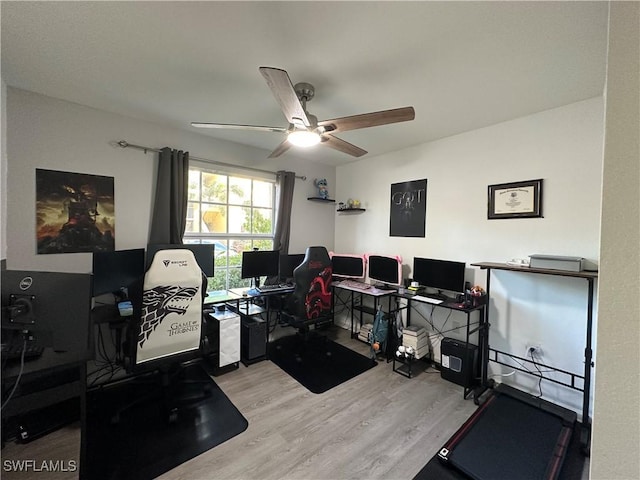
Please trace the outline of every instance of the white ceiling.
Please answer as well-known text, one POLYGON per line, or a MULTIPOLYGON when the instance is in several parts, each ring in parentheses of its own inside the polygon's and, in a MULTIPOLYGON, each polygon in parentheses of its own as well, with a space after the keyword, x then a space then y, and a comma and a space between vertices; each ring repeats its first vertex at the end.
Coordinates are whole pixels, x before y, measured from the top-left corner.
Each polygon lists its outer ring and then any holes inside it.
MULTIPOLYGON (((267 132, 193 129, 190 121, 287 126, 286 121, 257 67, 270 66, 287 70, 293 82, 310 82, 317 90, 307 109, 321 120, 411 105, 416 109, 415 121, 348 132, 337 136, 368 151, 371 157, 603 94, 605 74, 607 19, 607 2, 241 2, 2 2, 2 77, 6 84, 89 106, 265 149, 265 156, 281 142, 282 134, 267 132)), ((328 148, 316 147, 312 150, 290 152, 332 165, 345 164, 354 158, 328 148)))

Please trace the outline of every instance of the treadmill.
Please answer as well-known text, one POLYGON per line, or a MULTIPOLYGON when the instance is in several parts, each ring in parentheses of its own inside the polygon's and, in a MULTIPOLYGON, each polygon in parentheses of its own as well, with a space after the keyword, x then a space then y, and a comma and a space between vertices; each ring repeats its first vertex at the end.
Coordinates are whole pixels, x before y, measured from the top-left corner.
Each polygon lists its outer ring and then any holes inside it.
POLYGON ((445 444, 437 455, 441 462, 475 480, 556 480, 560 473, 574 429, 577 418, 576 413, 542 399, 535 397, 503 384, 499 384, 491 391, 485 401, 445 444))

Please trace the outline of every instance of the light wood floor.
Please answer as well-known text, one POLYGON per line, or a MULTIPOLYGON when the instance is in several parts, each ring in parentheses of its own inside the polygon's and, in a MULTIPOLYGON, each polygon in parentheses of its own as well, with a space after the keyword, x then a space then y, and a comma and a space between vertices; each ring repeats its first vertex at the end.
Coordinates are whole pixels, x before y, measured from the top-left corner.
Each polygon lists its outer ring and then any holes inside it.
MULTIPOLYGON (((271 362, 264 361, 215 377, 217 383, 249 422, 248 429, 232 439, 164 474, 160 479, 261 479, 411 479, 476 408, 472 400, 464 400, 461 387, 441 379, 439 373, 423 364, 418 373, 411 380, 392 371, 392 363, 380 362, 375 368, 321 395, 312 394, 271 362)), ((77 473, 23 473, 5 471, 5 461, 21 459, 79 461, 79 426, 70 426, 25 445, 7 444, 2 452, 2 479, 77 479, 77 473)), ((338 328, 331 336, 338 341, 363 354, 368 354, 368 345, 349 338, 348 331, 338 328)))

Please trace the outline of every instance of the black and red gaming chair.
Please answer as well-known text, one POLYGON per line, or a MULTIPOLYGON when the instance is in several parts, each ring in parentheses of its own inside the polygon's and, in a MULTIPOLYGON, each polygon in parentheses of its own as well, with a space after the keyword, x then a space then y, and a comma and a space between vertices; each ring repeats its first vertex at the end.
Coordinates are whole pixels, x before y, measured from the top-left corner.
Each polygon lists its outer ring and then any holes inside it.
POLYGON ((295 288, 293 293, 289 296, 282 312, 282 320, 303 332, 307 332, 310 326, 327 323, 333 321, 332 295, 331 291, 332 265, 327 249, 322 246, 311 246, 306 249, 305 257, 302 263, 294 270, 293 275, 295 288))

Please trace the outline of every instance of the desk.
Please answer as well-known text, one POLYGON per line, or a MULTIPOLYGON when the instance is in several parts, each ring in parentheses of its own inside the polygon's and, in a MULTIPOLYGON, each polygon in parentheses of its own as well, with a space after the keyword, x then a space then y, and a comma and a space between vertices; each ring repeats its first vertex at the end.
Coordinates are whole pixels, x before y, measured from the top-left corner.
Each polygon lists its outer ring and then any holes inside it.
POLYGON ((258 315, 267 312, 267 321, 269 321, 271 310, 270 302, 272 298, 290 294, 294 291, 294 286, 271 291, 260 292, 256 289, 238 288, 229 290, 229 293, 238 297, 242 302, 237 301, 236 306, 239 310, 240 314, 249 316, 258 315), (264 299, 266 302, 266 308, 254 304, 253 301, 258 299, 264 299))
MULTIPOLYGON (((591 422, 589 416, 589 406, 591 371, 593 367, 592 354, 592 334, 593 312, 595 289, 594 285, 599 272, 587 271, 578 272, 521 266, 513 266, 500 263, 480 262, 471 264, 487 271, 486 289, 488 299, 490 296, 491 270, 500 270, 524 273, 570 277, 587 280, 587 300, 586 333, 584 356, 584 376, 578 375, 555 368, 551 366, 538 363, 541 367, 555 370, 570 375, 571 383, 556 381, 554 382, 582 392, 583 396, 581 436, 580 442, 583 452, 588 453, 590 442, 590 432, 591 422), (585 388, 576 387, 575 379, 583 379, 585 388)), ((494 356, 492 361, 499 363, 498 354, 519 358, 514 355, 490 349, 488 342, 488 328, 487 330, 481 352, 482 365, 485 370, 485 376, 483 376, 483 386, 487 387, 486 370, 491 352, 494 356)), ((512 367, 535 376, 548 379, 547 377, 508 365, 512 367)), ((485 324, 489 326, 489 313, 488 308, 485 313, 485 324)))
POLYGON ((234 290, 218 290, 214 291, 208 291, 206 296, 204 300, 204 304, 205 308, 209 305, 213 305, 222 303, 233 302, 239 302, 242 298, 242 293, 234 290))
POLYGON ((350 308, 350 335, 353 339, 357 334, 354 330, 354 311, 359 311, 359 326, 362 327, 363 323, 363 314, 365 313, 375 317, 378 307, 382 305, 381 299, 388 298, 387 310, 388 314, 397 311, 391 307, 391 301, 396 290, 384 290, 372 287, 367 289, 361 289, 337 283, 332 284, 334 303, 335 305, 335 291, 338 289, 349 293, 350 308), (363 304, 363 296, 372 297, 374 304, 373 308, 363 304))
MULTIPOLYGON (((406 294, 394 293, 395 297, 399 299, 403 299, 407 301, 406 312, 407 310, 407 326, 411 325, 411 311, 414 303, 461 312, 466 315, 466 343, 469 344, 470 336, 474 333, 478 332, 479 338, 479 344, 483 344, 487 329, 486 316, 486 304, 482 304, 470 307, 465 307, 464 304, 454 302, 453 300, 446 300, 439 304, 436 304, 423 301, 410 294, 406 294), (471 314, 478 311, 478 324, 475 328, 471 328, 471 314)), ((481 374, 479 380, 482 384, 486 383, 486 370, 480 361, 481 374)), ((463 395, 465 399, 475 390, 473 386, 464 387, 463 395)), ((480 359, 481 346, 482 345, 478 345, 480 359)))
POLYGON ((275 298, 281 298, 292 293, 296 287, 291 286, 286 288, 276 290, 260 292, 255 289, 237 288, 229 291, 240 296, 243 301, 242 303, 238 302, 235 307, 240 315, 243 328, 244 339, 241 336, 241 342, 244 353, 243 363, 247 366, 250 364, 267 358, 271 318, 272 306, 272 300, 275 298), (251 317, 255 317, 266 312, 266 328, 264 328, 264 350, 251 344, 258 341, 258 336, 262 335, 263 330, 261 322, 251 322, 251 317), (257 299, 264 300, 266 304, 265 308, 252 302, 257 299), (264 355, 256 353, 257 352, 264 352, 264 355))
MULTIPOLYGON (((24 368, 18 385, 11 399, 2 410, 3 441, 14 432, 4 431, 11 417, 19 417, 17 427, 20 440, 27 441, 71 421, 84 418, 86 383, 86 362, 89 357, 88 352, 56 352, 46 347, 41 357, 24 361, 24 368), (54 410, 44 418, 32 416, 34 423, 28 421, 30 414, 48 407, 65 403, 77 398, 80 404, 73 418, 68 418, 69 414, 66 410, 61 410, 58 416, 54 410)), ((20 373, 20 361, 11 360, 2 371, 2 399, 3 403, 11 392, 20 373)))

